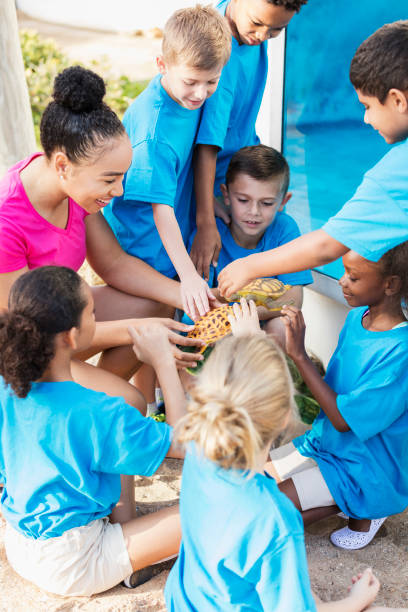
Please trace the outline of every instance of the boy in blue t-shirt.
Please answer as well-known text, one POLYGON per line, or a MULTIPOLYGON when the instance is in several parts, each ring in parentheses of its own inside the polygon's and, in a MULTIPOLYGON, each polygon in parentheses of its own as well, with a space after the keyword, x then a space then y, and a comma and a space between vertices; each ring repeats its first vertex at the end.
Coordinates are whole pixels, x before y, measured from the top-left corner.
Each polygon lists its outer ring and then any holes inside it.
POLYGON ((124 179, 122 196, 115 198, 105 210, 105 216, 122 247, 125 251, 142 259, 164 275, 180 278, 183 307, 194 318, 208 311, 210 301, 215 299, 204 280, 199 276, 184 246, 193 227, 191 204, 193 179, 191 166, 193 149, 201 115, 201 105, 216 89, 223 67, 230 55, 231 34, 224 18, 214 8, 197 6, 176 11, 165 25, 162 52, 157 61, 159 73, 125 113, 123 121, 133 147, 132 163, 124 179))
MULTIPOLYGON (((232 261, 254 253, 261 253, 291 241, 301 235, 295 220, 283 211, 285 205, 292 196, 288 193, 289 177, 289 167, 284 157, 274 149, 261 144, 242 148, 234 154, 229 164, 224 184, 220 185, 225 204, 230 208, 231 220, 229 226, 220 218, 215 219, 221 239, 221 246, 217 267, 211 266, 209 276, 209 287, 217 286, 217 274, 232 261)), ((275 276, 281 281, 294 286, 283 296, 286 302, 290 301, 298 308, 302 306, 303 292, 302 286, 313 282, 310 271, 275 276)), ((263 328, 272 335, 282 344, 284 340, 284 327, 280 319, 279 312, 262 309, 258 312, 261 319, 267 320, 263 328)))
POLYGON ((262 99, 268 71, 267 40, 278 36, 286 27, 295 14, 307 0, 220 0, 217 5, 218 10, 226 17, 233 35, 230 60, 223 69, 219 85, 215 94, 204 106, 197 141, 195 165, 195 192, 197 203, 197 233, 191 254, 192 259, 200 275, 208 277, 210 263, 216 263, 220 244, 220 239, 214 217, 214 207, 219 208, 216 198, 221 196, 221 184, 225 182, 225 174, 232 155, 242 147, 260 143, 255 131, 255 124, 262 99))
POLYGON ((351 249, 370 261, 377 261, 390 249, 408 239, 408 21, 400 21, 384 25, 359 46, 353 58, 350 70, 350 79, 365 110, 364 120, 380 133, 387 143, 396 145, 365 175, 362 182, 353 196, 323 227, 268 253, 252 255, 244 260, 232 262, 221 274, 219 280, 221 294, 230 295, 257 277, 308 269, 323 265, 344 255, 351 249))

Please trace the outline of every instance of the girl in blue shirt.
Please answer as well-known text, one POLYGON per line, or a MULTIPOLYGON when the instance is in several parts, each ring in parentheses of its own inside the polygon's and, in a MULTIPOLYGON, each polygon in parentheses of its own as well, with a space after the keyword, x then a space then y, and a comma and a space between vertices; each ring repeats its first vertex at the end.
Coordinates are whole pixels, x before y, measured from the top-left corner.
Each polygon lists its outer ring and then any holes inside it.
POLYGON ((401 300, 408 300, 408 241, 387 252, 378 262, 370 262, 351 250, 343 258, 345 273, 339 282, 346 300, 353 309, 349 314, 340 335, 338 345, 329 363, 325 380, 321 378, 305 351, 304 342, 305 327, 301 311, 289 306, 283 309, 287 353, 294 361, 321 408, 312 429, 289 444, 270 453, 273 465, 282 481, 280 487, 302 512, 305 525, 340 510, 350 518, 347 526, 331 534, 331 541, 337 546, 349 549, 363 548, 372 540, 387 515, 403 512, 408 505, 408 382, 408 325, 401 306, 401 300))
MULTIPOLYGON (((5 544, 8 560, 16 572, 45 590, 63 595, 89 595, 109 589, 132 574, 131 587, 144 578, 137 571, 177 553, 180 537, 178 507, 171 507, 121 524, 111 516, 121 492, 121 474, 149 476, 156 471, 165 456, 181 457, 171 442, 171 426, 144 417, 121 398, 88 389, 73 381, 71 370, 72 353, 89 345, 95 330, 94 303, 90 289, 71 268, 47 265, 21 275, 12 287, 9 299, 9 310, 0 316, 0 480, 4 484, 1 500, 1 512, 7 523, 5 544)), ((167 423, 172 424, 184 413, 184 397, 166 330, 160 324, 152 323, 146 328, 131 331, 137 357, 155 368, 165 396, 167 423)))
MULTIPOLYGON (((180 423, 177 439, 188 446, 183 472, 180 502, 182 541, 178 559, 171 571, 164 591, 168 612, 206 611, 232 611, 316 612, 316 605, 309 581, 301 516, 287 497, 280 492, 276 483, 263 469, 272 441, 287 423, 292 411, 293 388, 284 358, 277 345, 260 330, 254 302, 250 307, 242 300, 241 307, 234 303, 235 318, 230 319, 234 335, 217 344, 191 392, 187 415, 180 423)), ((318 603, 318 611, 359 612, 367 607, 375 598, 379 585, 371 570, 367 570, 342 602, 318 603)))

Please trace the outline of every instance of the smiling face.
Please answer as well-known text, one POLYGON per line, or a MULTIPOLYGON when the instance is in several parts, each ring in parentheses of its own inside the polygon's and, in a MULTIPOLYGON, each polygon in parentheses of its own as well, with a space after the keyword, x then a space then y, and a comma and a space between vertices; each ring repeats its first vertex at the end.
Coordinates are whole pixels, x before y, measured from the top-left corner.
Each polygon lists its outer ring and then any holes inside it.
POLYGON ((163 76, 161 82, 163 87, 170 97, 174 100, 181 106, 189 110, 195 110, 201 107, 207 98, 211 96, 216 90, 221 75, 222 65, 209 70, 205 70, 192 67, 182 63, 174 64, 170 64, 164 60, 160 55, 157 59, 157 64, 160 72, 163 76))
POLYGON ((95 153, 79 163, 70 162, 62 152, 55 153, 55 168, 61 180, 61 185, 65 193, 89 213, 98 212, 108 204, 112 198, 122 195, 123 191, 122 183, 124 175, 130 166, 132 158, 132 151, 130 141, 125 133, 107 142, 100 148, 95 149, 95 153))
POLYGON ((358 99, 365 109, 364 118, 364 122, 372 126, 384 139, 389 145, 405 139, 408 135, 408 102, 404 93, 393 88, 388 94, 383 105, 377 97, 364 94, 361 90, 357 90, 358 99))
POLYGON ((383 302, 386 297, 386 292, 388 285, 388 279, 382 275, 381 264, 364 259, 354 251, 348 251, 343 257, 343 264, 345 269, 345 273, 339 281, 344 297, 349 305, 353 307, 362 306, 374 306, 383 302))
POLYGON ((295 11, 289 11, 283 6, 279 6, 270 3, 265 0, 232 0, 227 9, 226 16, 230 23, 234 36, 239 43, 252 46, 260 44, 268 39, 277 37, 286 27, 295 14, 295 11))
POLYGON ((240 172, 228 186, 222 185, 221 187, 225 203, 230 206, 231 218, 231 233, 235 241, 244 248, 255 248, 268 226, 273 222, 278 211, 282 210, 291 195, 287 194, 283 199, 282 188, 283 176, 278 176, 262 181, 240 172))

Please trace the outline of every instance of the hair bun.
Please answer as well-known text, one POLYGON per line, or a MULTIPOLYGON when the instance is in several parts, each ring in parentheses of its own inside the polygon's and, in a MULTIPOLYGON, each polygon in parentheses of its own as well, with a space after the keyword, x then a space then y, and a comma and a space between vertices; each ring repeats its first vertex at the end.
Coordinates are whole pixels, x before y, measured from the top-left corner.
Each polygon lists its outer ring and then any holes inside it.
POLYGON ((84 112, 89 112, 101 106, 104 95, 106 91, 104 82, 102 78, 94 72, 79 66, 73 66, 62 71, 56 78, 54 84, 53 98, 55 102, 77 113, 84 112))

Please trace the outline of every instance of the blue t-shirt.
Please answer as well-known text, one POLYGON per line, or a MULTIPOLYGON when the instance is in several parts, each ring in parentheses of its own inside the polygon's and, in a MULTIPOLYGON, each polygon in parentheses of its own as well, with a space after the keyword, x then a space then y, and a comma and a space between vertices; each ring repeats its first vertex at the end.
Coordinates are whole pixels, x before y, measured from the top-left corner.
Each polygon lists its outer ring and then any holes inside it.
POLYGON ((144 417, 134 408, 126 404, 122 398, 114 398, 102 393, 87 389, 74 382, 34 383, 26 399, 18 398, 0 377, 0 480, 5 483, 1 499, 1 510, 4 517, 14 528, 30 538, 45 539, 62 535, 66 530, 87 524, 93 520, 109 515, 119 498, 121 489, 120 474, 136 474, 149 476, 155 472, 165 457, 171 442, 171 427, 144 417))
MULTIPOLYGON (((259 253, 273 249, 290 241, 300 236, 299 229, 294 219, 284 212, 278 212, 272 224, 268 226, 264 234, 254 249, 248 249, 241 246, 236 243, 231 233, 229 226, 220 218, 216 218, 217 227, 220 234, 222 245, 219 255, 217 268, 211 266, 210 273, 209 286, 214 288, 217 284, 217 278, 222 269, 232 262, 239 258, 243 258, 255 253, 259 253)), ((313 282, 311 272, 307 270, 299 272, 278 275, 275 277, 287 284, 294 285, 306 285, 313 282)), ((191 245, 194 238, 195 231, 191 240, 191 245)))
POLYGON ((132 164, 125 176, 123 186, 124 192, 122 196, 114 198, 104 210, 104 215, 122 247, 126 252, 143 260, 160 272, 170 277, 174 277, 176 272, 157 231, 153 216, 152 203, 167 205, 173 208, 183 239, 186 244, 195 222, 195 213, 191 204, 193 187, 192 156, 194 144, 202 109, 189 110, 182 107, 167 94, 161 84, 161 76, 157 75, 124 114, 123 122, 132 144, 133 151, 132 164))
MULTIPOLYGON (((233 36, 230 59, 223 69, 219 83, 216 91, 204 104, 200 127, 197 138, 197 144, 213 145, 221 148, 218 152, 214 190, 215 195, 221 195, 220 184, 225 182, 225 176, 231 157, 236 151, 245 146, 254 145, 260 143, 255 131, 255 124, 262 99, 266 81, 268 67, 267 48, 267 41, 255 46, 239 44, 233 36)), ((229 0, 222 0, 216 7, 224 16, 229 0)))
POLYGON ((329 363, 325 380, 337 394, 337 407, 350 428, 346 433, 338 432, 321 410, 311 430, 293 441, 301 455, 312 457, 317 463, 335 501, 342 511, 355 518, 378 518, 401 512, 408 506, 408 326, 381 332, 367 331, 362 324, 362 316, 368 307, 360 307, 350 311, 340 335, 338 345, 329 363))
POLYGON ((304 542, 303 524, 299 513, 287 497, 281 493, 273 479, 257 472, 250 480, 243 471, 225 470, 190 450, 187 454, 183 469, 180 505, 182 532, 182 541, 178 560, 171 570, 165 589, 166 606, 169 612, 185 612, 189 611, 210 612, 248 611, 305 612, 316 610, 310 587, 304 542))
POLYGON ((322 229, 335 239, 355 251, 363 257, 372 261, 378 261, 387 251, 408 239, 408 140, 393 146, 387 154, 371 169, 365 174, 362 182, 353 196, 334 217, 330 218, 322 229))

